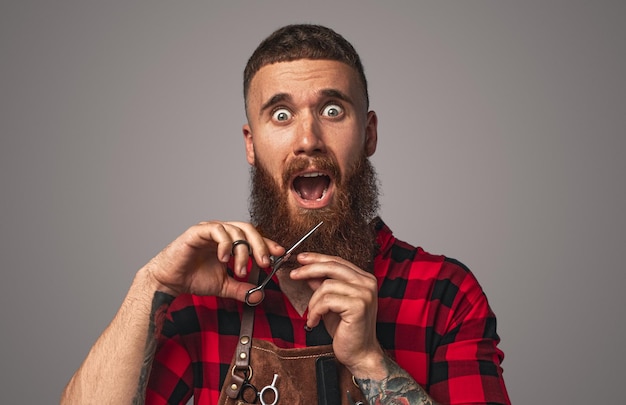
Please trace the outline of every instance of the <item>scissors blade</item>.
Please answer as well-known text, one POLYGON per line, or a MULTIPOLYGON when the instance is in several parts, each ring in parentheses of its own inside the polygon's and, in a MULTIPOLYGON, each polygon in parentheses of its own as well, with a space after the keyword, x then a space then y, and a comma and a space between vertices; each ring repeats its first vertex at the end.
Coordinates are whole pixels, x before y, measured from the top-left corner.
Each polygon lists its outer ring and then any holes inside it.
POLYGON ((277 258, 271 256, 272 266, 272 270, 267 278, 266 278, 257 286, 251 289, 246 293, 245 302, 250 306, 255 306, 260 304, 264 300, 265 294, 264 289, 266 285, 285 261, 289 259, 289 258, 296 248, 302 244, 308 237, 324 223, 322 221, 312 229, 291 247, 281 256, 277 258), (260 298, 256 301, 251 300, 252 295, 257 292, 261 293, 260 298))
POLYGON ((324 223, 321 221, 299 240, 293 245, 281 256, 276 259, 273 266, 274 270, 281 266, 284 261, 288 260, 293 252, 320 227, 324 223))
POLYGON ((283 256, 287 256, 291 255, 296 248, 297 248, 307 239, 323 224, 323 221, 322 221, 314 227, 290 248, 287 250, 283 256))

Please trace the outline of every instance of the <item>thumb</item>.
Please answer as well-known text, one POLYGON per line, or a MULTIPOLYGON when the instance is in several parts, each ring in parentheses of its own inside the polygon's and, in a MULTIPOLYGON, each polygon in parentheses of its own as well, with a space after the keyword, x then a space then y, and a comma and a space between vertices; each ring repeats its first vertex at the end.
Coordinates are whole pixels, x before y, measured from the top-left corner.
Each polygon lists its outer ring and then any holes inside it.
MULTIPOLYGON (((238 281, 234 279, 229 277, 225 282, 222 289, 220 296, 224 298, 228 298, 235 299, 242 302, 245 302, 245 298, 248 291, 257 286, 247 282, 242 281, 238 281)), ((253 294, 251 298, 256 298, 255 294, 261 294, 258 292, 253 294)))

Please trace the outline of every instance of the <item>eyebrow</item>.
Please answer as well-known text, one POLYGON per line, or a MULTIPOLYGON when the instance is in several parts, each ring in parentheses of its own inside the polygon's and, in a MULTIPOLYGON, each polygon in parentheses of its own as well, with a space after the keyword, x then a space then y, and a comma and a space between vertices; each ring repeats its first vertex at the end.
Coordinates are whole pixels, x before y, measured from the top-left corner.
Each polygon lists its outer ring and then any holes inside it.
MULTIPOLYGON (((263 104, 260 109, 260 116, 265 111, 275 105, 284 102, 292 102, 292 97, 287 93, 278 93, 270 97, 268 101, 263 104)), ((330 88, 331 89, 323 89, 318 93, 324 98, 332 98, 344 101, 350 104, 354 105, 353 99, 343 92, 339 90, 330 88)))
POLYGON ((320 93, 326 98, 333 98, 341 100, 346 102, 350 104, 354 104, 354 103, 351 97, 350 97, 346 94, 336 89, 323 89, 320 93))
POLYGON ((260 107, 260 115, 262 115, 264 111, 270 108, 274 105, 285 101, 291 101, 291 97, 289 94, 285 93, 278 93, 274 95, 260 107))

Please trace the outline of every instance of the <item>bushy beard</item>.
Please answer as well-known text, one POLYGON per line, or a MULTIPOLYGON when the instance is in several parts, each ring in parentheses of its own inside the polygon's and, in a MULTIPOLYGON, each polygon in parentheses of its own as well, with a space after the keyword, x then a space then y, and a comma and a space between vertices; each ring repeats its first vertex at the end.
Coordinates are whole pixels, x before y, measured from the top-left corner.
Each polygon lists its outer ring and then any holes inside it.
MULTIPOLYGON (((294 159, 285 170, 280 186, 260 164, 251 168, 251 185, 250 210, 251 220, 263 236, 267 237, 288 248, 322 220, 324 224, 297 250, 316 252, 340 257, 349 261, 364 270, 372 272, 373 260, 376 250, 376 234, 372 222, 378 211, 378 183, 375 171, 368 158, 364 154, 349 171, 349 175, 343 178, 335 161, 328 154, 313 157, 294 159), (288 196, 292 175, 312 165, 330 173, 336 183, 332 202, 329 206, 319 209, 308 209, 298 208, 293 213, 288 204, 288 196)), ((283 268, 289 269, 299 266, 293 259, 284 264, 283 268)))

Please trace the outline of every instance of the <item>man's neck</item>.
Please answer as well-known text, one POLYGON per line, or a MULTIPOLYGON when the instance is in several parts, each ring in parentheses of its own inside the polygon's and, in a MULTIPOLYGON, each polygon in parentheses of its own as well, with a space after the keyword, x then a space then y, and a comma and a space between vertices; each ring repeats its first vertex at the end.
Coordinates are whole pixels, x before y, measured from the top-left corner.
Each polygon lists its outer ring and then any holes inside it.
POLYGON ((290 279, 288 271, 282 271, 278 270, 277 275, 281 291, 282 291, 299 314, 301 316, 304 314, 308 306, 308 304, 313 292, 306 281, 297 281, 290 279))

